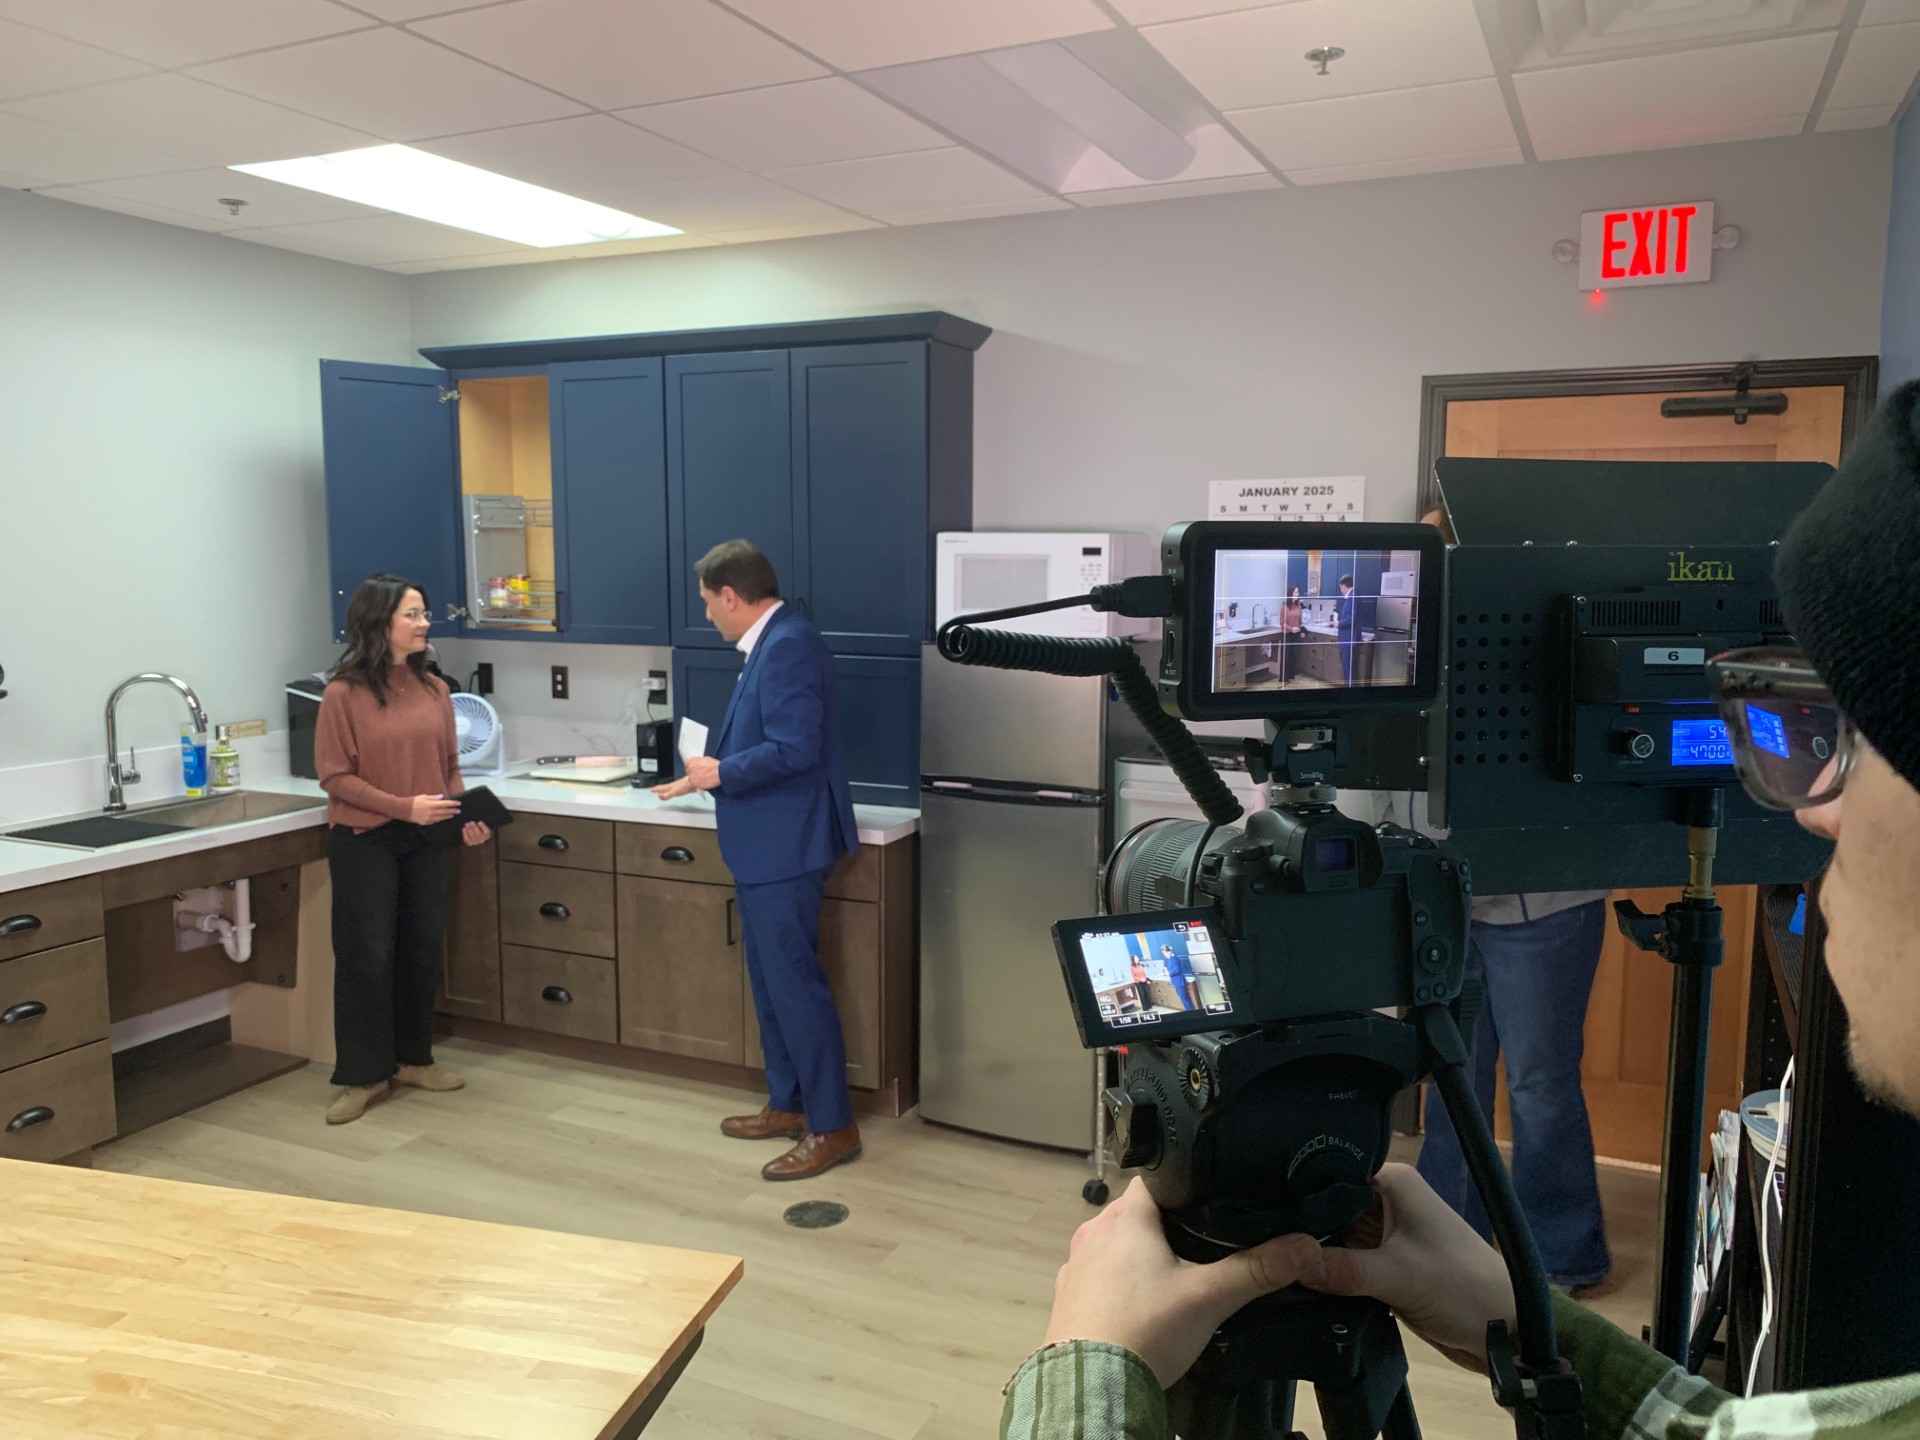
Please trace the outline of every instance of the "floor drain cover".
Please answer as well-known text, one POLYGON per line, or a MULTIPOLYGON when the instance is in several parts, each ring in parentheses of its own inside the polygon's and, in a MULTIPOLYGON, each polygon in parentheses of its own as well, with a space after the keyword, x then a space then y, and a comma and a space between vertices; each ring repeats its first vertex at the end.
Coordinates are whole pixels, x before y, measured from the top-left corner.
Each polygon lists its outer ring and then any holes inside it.
POLYGON ((837 1225, 847 1219, 850 1212, 846 1205, 828 1201, 807 1201, 790 1206, 784 1213, 786 1223, 797 1228, 812 1229, 828 1228, 837 1225))

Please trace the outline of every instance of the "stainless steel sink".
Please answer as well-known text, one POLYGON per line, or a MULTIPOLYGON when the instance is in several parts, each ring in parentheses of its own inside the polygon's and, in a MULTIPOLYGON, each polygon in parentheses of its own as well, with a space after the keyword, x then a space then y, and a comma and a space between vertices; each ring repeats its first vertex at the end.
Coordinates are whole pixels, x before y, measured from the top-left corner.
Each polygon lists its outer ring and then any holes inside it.
POLYGON ((326 802, 324 798, 243 791, 218 796, 156 803, 113 814, 96 811, 41 821, 0 831, 0 838, 72 849, 102 850, 171 832, 217 828, 322 807, 326 802))

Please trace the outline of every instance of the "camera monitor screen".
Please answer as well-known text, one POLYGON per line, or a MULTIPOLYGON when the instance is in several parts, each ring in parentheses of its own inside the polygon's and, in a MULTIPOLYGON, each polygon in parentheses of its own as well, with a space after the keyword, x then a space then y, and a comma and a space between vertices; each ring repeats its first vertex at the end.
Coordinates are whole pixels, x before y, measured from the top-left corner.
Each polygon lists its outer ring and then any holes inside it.
POLYGON ((1202 908, 1059 922, 1052 928, 1084 1043, 1090 1047, 1129 1043, 1236 1024, 1229 949, 1202 908))

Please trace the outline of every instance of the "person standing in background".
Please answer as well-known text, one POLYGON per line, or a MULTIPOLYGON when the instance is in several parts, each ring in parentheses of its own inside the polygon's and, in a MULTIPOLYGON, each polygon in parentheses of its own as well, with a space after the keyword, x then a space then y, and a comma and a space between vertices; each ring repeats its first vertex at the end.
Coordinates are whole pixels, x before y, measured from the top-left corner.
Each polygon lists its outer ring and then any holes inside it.
MULTIPOLYGON (((433 1064, 432 1017, 448 916, 448 856, 422 830, 459 813, 453 796, 463 790, 450 691, 427 663, 430 609, 423 589, 398 576, 379 574, 360 584, 345 615, 349 646, 331 673, 316 723, 315 758, 319 783, 329 798, 327 843, 332 892, 336 1061, 331 1083, 346 1088, 325 1113, 330 1125, 356 1120, 397 1085, 442 1092, 461 1089, 465 1082, 433 1064)), ((489 827, 476 823, 465 826, 461 837, 468 846, 486 843, 489 827)))
POLYGON ((826 877, 839 858, 858 849, 857 828, 843 762, 832 661, 823 639, 807 618, 781 601, 777 576, 767 557, 746 540, 732 540, 714 547, 695 564, 708 621, 747 657, 714 741, 716 755, 689 758, 684 778, 652 789, 663 800, 705 790, 714 795, 719 846, 735 880, 748 972, 761 1035, 769 1099, 757 1114, 723 1119, 722 1133, 741 1139, 792 1138, 799 1143, 761 1169, 771 1181, 806 1180, 862 1154, 847 1085, 843 1028, 817 951, 826 877))
POLYGON ((1304 607, 1299 586, 1290 586, 1281 609, 1280 620, 1282 632, 1280 682, 1284 684, 1291 679, 1298 657, 1294 648, 1304 637, 1305 628, 1304 607))
POLYGON ((1354 598, 1354 581, 1352 575, 1342 575, 1339 580, 1340 597, 1336 603, 1336 627, 1343 683, 1350 685, 1353 680, 1355 652, 1354 647, 1357 636, 1356 623, 1356 604, 1354 598))

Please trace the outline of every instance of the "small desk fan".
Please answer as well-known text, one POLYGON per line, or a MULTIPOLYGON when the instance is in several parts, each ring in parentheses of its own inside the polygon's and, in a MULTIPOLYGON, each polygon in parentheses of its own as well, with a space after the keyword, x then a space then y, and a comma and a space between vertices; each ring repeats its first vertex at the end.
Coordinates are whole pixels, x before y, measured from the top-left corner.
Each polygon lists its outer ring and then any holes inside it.
POLYGON ((454 712, 459 766, 463 775, 500 776, 505 774, 504 733, 498 713, 487 699, 464 692, 451 695, 454 712))

